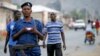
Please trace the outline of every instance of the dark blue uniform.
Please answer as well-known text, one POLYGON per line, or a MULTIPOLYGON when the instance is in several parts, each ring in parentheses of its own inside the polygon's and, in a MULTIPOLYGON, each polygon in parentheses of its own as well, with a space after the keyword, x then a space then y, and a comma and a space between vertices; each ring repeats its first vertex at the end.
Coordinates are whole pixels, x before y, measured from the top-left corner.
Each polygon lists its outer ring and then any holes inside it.
MULTIPOLYGON (((32 44, 38 45, 30 50, 27 50, 25 51, 27 55, 28 56, 40 56, 41 55, 40 48, 38 44, 38 37, 36 36, 37 35, 30 32, 27 32, 23 33, 20 37, 19 35, 19 39, 16 41, 18 41, 17 44, 29 44, 27 43, 32 44)), ((43 26, 41 22, 37 20, 31 19, 31 21, 29 22, 27 22, 23 19, 21 19, 18 21, 17 22, 15 25, 14 32, 13 30, 13 35, 17 33, 19 31, 25 27, 36 27, 38 31, 42 33, 42 30, 43 26)))

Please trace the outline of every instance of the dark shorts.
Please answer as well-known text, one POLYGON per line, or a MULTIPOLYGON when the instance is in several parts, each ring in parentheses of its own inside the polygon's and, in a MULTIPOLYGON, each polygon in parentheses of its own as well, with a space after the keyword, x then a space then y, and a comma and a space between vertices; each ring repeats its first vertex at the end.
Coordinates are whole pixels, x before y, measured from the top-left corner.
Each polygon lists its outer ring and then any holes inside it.
POLYGON ((47 55, 50 56, 54 56, 54 52, 55 54, 55 56, 64 56, 62 54, 61 43, 56 43, 58 44, 47 44, 47 55))

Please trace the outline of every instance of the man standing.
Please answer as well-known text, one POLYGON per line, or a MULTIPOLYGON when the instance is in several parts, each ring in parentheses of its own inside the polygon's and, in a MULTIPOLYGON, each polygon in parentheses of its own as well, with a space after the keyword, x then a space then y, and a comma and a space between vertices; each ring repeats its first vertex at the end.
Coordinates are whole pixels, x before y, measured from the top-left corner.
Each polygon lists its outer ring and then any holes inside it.
POLYGON ((47 36, 48 33, 47 47, 47 55, 50 56, 54 56, 54 52, 55 54, 55 56, 63 56, 61 48, 61 39, 62 37, 63 44, 63 48, 66 49, 65 38, 63 30, 63 24, 60 22, 56 20, 56 14, 54 13, 52 13, 50 14, 51 22, 48 22, 45 27, 44 29, 45 37, 43 43, 45 48, 45 40, 47 36))
POLYGON ((95 25, 96 31, 97 36, 99 33, 100 23, 98 19, 96 19, 95 25))
POLYGON ((13 52, 12 48, 15 44, 16 46, 16 41, 13 41, 12 37, 12 33, 14 26, 17 20, 18 21, 20 19, 21 13, 18 11, 14 11, 14 17, 13 21, 12 21, 7 24, 7 34, 5 43, 4 52, 5 54, 7 51, 7 45, 9 41, 9 48, 10 56, 14 56, 12 55, 13 53, 11 52, 13 52))
POLYGON ((42 23, 40 21, 36 20, 31 17, 32 9, 31 10, 32 4, 29 2, 25 2, 25 3, 21 5, 23 16, 24 16, 23 19, 22 19, 18 21, 17 22, 13 32, 13 40, 17 40, 17 44, 23 45, 26 44, 31 44, 35 45, 35 47, 31 49, 28 49, 24 50, 24 51, 26 55, 27 56, 40 56, 41 55, 40 50, 40 46, 38 44, 38 39, 44 40, 43 39, 42 30, 43 26, 42 28, 42 23))

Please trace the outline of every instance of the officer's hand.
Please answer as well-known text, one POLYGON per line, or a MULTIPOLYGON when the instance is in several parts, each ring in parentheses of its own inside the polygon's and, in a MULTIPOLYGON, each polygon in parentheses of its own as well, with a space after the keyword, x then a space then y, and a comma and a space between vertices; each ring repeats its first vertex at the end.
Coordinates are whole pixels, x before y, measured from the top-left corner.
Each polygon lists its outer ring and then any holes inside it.
POLYGON ((7 53, 7 48, 5 46, 4 51, 4 53, 7 53))
POLYGON ((30 31, 35 34, 38 34, 39 31, 34 27, 30 30, 30 31))
POLYGON ((22 29, 21 28, 20 32, 23 33, 28 31, 26 27, 22 29))
POLYGON ((43 44, 43 48, 47 47, 46 46, 44 41, 43 44))

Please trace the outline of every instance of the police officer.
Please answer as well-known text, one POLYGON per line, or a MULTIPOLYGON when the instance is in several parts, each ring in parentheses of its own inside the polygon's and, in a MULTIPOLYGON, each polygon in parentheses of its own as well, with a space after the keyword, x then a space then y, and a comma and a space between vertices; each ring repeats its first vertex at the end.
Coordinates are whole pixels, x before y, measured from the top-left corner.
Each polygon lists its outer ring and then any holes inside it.
POLYGON ((35 19, 31 17, 32 10, 31 7, 32 9, 32 4, 29 2, 25 2, 25 3, 21 5, 23 15, 23 19, 22 19, 18 21, 17 22, 14 29, 13 34, 13 40, 17 40, 17 44, 23 44, 21 45, 26 44, 33 44, 37 46, 33 47, 35 48, 24 50, 26 52, 24 53, 28 55, 26 56, 40 56, 41 54, 40 48, 38 44, 38 39, 39 39, 43 40, 42 29, 43 27, 41 22, 37 20, 35 20, 35 19))
POLYGON ((13 49, 12 51, 13 46, 15 46, 17 41, 13 41, 12 37, 12 33, 15 23, 20 19, 21 13, 20 12, 16 10, 15 12, 14 10, 14 16, 13 21, 10 21, 7 25, 7 34, 5 42, 4 51, 5 54, 7 51, 7 43, 9 47, 10 56, 13 56, 13 49))

